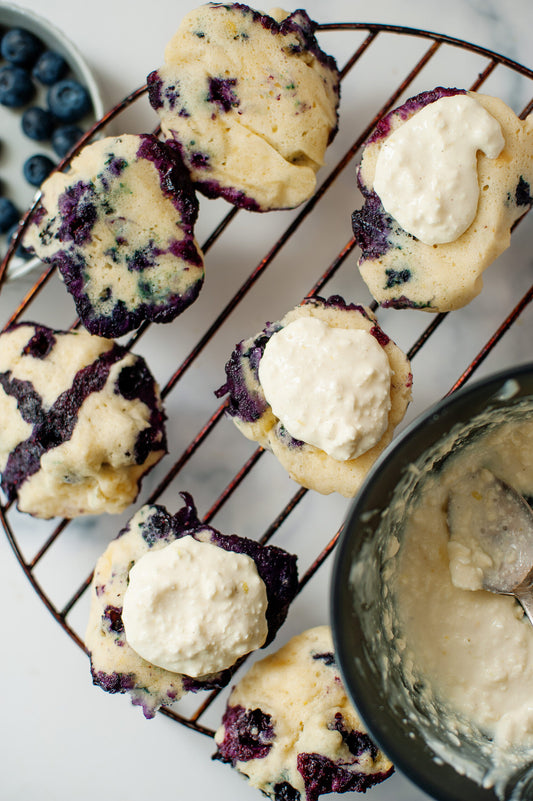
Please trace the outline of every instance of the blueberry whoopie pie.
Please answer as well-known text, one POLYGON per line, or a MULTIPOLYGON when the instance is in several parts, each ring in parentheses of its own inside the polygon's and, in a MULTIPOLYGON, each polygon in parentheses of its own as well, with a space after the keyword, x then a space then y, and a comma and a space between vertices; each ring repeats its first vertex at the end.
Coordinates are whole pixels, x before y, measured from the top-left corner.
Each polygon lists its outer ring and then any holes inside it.
POLYGON ((226 382, 214 393, 219 397, 228 396, 227 412, 239 430, 247 437, 273 453, 293 479, 305 487, 327 494, 335 491, 347 497, 354 496, 377 456, 392 439, 394 430, 403 417, 411 397, 412 377, 409 360, 380 327, 373 312, 365 306, 346 303, 339 295, 325 299, 318 297, 308 299, 285 315, 280 321, 269 323, 257 334, 238 343, 226 364, 226 382), (269 349, 277 382, 265 393, 265 379, 261 375, 269 349))
POLYGON ((165 49, 164 65, 148 75, 149 101, 160 117, 163 136, 179 150, 197 188, 209 197, 221 197, 238 206, 257 211, 295 207, 314 192, 317 171, 322 166, 326 149, 337 131, 337 112, 339 100, 339 75, 335 60, 321 50, 315 37, 316 26, 302 9, 289 14, 278 9, 269 15, 259 13, 245 5, 208 3, 186 15, 180 27, 165 49))
POLYGON ((202 254, 194 238, 194 226, 198 211, 198 203, 187 174, 176 154, 154 136, 146 134, 105 138, 83 148, 67 173, 56 173, 43 184, 41 206, 34 216, 25 240, 42 260, 56 265, 67 288, 74 300, 78 314, 87 330, 100 336, 117 337, 138 327, 143 321, 170 322, 195 300, 203 283, 204 274, 202 254))
MULTIPOLYGON (((193 500, 188 493, 181 493, 185 505, 173 516, 162 505, 144 505, 131 519, 127 525, 111 543, 97 563, 91 589, 91 608, 85 641, 91 660, 93 682, 109 693, 128 693, 134 705, 140 705, 146 718, 152 718, 159 707, 171 704, 186 693, 226 686, 245 655, 235 657, 234 664, 202 674, 205 652, 233 637, 235 625, 224 626, 220 612, 230 603, 231 616, 246 621, 250 588, 239 579, 241 570, 238 566, 235 581, 226 573, 236 559, 248 563, 265 592, 265 632, 263 647, 270 643, 287 615, 289 605, 298 590, 296 557, 280 548, 235 535, 225 535, 199 520, 193 500), (133 646, 128 639, 132 618, 141 615, 151 649, 172 650, 175 661, 172 669, 154 663, 139 653, 137 637, 133 646), (126 613, 134 580, 142 582, 142 607, 126 613), (179 658, 199 667, 194 676, 185 674, 178 669, 179 658), (173 573, 166 579, 161 572, 171 553, 173 573), (169 620, 169 608, 182 617, 176 627, 174 619, 169 620), (146 570, 140 578, 137 571, 147 566, 151 582, 146 583, 146 570), (150 563, 158 562, 154 571, 150 572, 150 563)), ((209 655, 209 663, 214 667, 219 656, 215 653, 209 655)))
MULTIPOLYGON (((361 250, 358 265, 361 274, 375 300, 383 307, 422 309, 431 312, 445 312, 465 306, 482 290, 482 273, 510 244, 511 227, 533 204, 533 128, 528 120, 521 121, 508 106, 497 98, 455 88, 438 87, 411 98, 383 118, 365 144, 358 172, 358 182, 364 204, 352 214, 353 235, 361 250), (452 127, 468 103, 500 127, 503 146, 497 155, 487 155, 479 145, 471 160, 478 197, 472 221, 467 220, 465 229, 439 241, 431 240, 432 227, 446 218, 443 210, 450 209, 454 213, 465 190, 464 179, 467 169, 464 157, 454 160, 458 140, 464 139, 468 131, 477 136, 476 126, 467 121, 464 136, 460 133, 439 145, 441 133, 437 124, 433 129, 419 119, 421 114, 436 113, 439 106, 450 109, 452 127), (424 177, 423 183, 414 180, 403 166, 399 172, 416 187, 426 186, 426 179, 445 157, 451 160, 451 168, 425 188, 432 205, 430 210, 424 202, 421 219, 425 221, 429 236, 416 230, 407 231, 390 210, 397 207, 405 209, 406 202, 387 197, 385 204, 375 185, 382 161, 398 148, 398 139, 404 125, 413 126, 413 132, 404 140, 413 143, 417 125, 421 132, 433 133, 435 158, 427 163, 418 144, 411 145, 417 157, 412 160, 424 177)), ((453 130, 447 122, 443 129, 453 130)))
POLYGON ((0 485, 8 500, 15 501, 21 511, 43 518, 122 512, 137 496, 143 475, 166 454, 165 417, 157 385, 144 360, 108 339, 92 336, 84 331, 59 331, 31 323, 20 323, 13 326, 0 336, 0 485))
POLYGON ((277 652, 255 663, 232 690, 221 724, 215 735, 217 750, 213 758, 230 764, 273 801, 315 801, 322 794, 354 791, 362 792, 388 778, 393 772, 392 764, 373 742, 346 695, 335 659, 329 626, 318 626, 294 637, 277 652))

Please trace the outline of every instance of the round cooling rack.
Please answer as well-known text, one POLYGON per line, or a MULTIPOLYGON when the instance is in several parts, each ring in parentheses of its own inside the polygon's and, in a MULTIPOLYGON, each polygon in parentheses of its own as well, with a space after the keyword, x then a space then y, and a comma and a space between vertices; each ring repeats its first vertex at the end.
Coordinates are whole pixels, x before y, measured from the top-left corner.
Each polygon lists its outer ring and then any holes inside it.
MULTIPOLYGON (((266 320, 277 320, 306 296, 340 294, 348 301, 375 306, 356 269, 357 253, 350 226, 350 213, 362 203, 355 181, 356 158, 364 142, 382 116, 410 96, 439 85, 456 86, 499 96, 523 119, 533 109, 533 71, 499 54, 454 38, 412 28, 375 24, 345 23, 318 25, 319 44, 343 66, 339 133, 329 149, 315 195, 298 210, 259 215, 201 198, 197 234, 206 258, 206 284, 194 306, 169 325, 142 325, 125 344, 145 357, 161 385, 168 417, 170 453, 147 477, 135 506, 163 502, 173 513, 182 505, 177 494, 186 488, 194 497, 203 520, 226 532, 250 536, 265 543, 276 537, 282 546, 300 557, 300 596, 312 600, 284 625, 297 629, 317 624, 307 616, 313 605, 324 614, 327 592, 315 589, 328 583, 327 567, 350 502, 297 488, 271 456, 242 437, 225 415, 225 404, 215 400, 214 390, 224 382, 224 364, 236 342, 262 329, 266 320), (397 65, 392 72, 380 69, 385 52, 397 65)), ((528 335, 523 315, 533 296, 528 258, 518 259, 528 230, 528 220, 514 232, 511 246, 486 273, 484 290, 469 306, 451 313, 433 315, 417 310, 377 310, 380 325, 412 359, 414 395, 406 423, 434 401, 464 385, 475 371, 493 370, 527 356, 528 335)), ((0 506, 1 523, 20 565, 44 604, 76 645, 82 648, 92 570, 97 557, 134 511, 124 516, 55 521, 33 520, 8 504, 0 506)), ((33 285, 10 307, 2 328, 26 318, 57 328, 73 328, 72 306, 54 269, 41 267, 33 285)), ((146 100, 146 85, 131 93, 89 130, 75 151, 110 124, 114 133, 135 132, 125 125, 131 111, 145 115, 140 130, 154 128, 155 118, 146 100)), ((184 699, 162 713, 210 737, 214 735, 208 713, 220 691, 184 699)), ((28 221, 39 202, 37 198, 0 268, 1 280, 28 221)), ((57 167, 64 170, 73 154, 57 167)))

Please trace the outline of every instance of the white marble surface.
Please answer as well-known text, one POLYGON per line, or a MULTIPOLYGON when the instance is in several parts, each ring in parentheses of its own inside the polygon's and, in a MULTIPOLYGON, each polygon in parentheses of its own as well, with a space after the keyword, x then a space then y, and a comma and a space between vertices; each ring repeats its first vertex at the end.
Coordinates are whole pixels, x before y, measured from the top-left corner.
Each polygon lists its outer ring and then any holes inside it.
MULTIPOLYGON (((209 761, 214 748, 210 740, 161 715, 149 722, 123 697, 111 697, 91 685, 86 656, 69 640, 30 587, 3 534, 0 538, 0 606, 3 610, 3 643, 0 673, 3 691, 0 737, 0 798, 4 801, 87 801, 105 796, 120 801, 142 801, 146 798, 229 801, 235 798, 252 801, 261 797, 226 766, 209 761)), ((169 434, 173 457, 177 457, 217 405, 211 391, 223 382, 222 365, 234 342, 260 329, 266 319, 276 319, 298 302, 350 237, 349 215, 358 202, 351 163, 292 242, 287 245, 187 375, 186 382, 168 397, 169 434)), ((196 4, 182 0, 154 0, 140 4, 117 0, 95 0, 82 4, 58 0, 27 0, 25 6, 47 16, 79 46, 100 81, 107 108, 144 81, 147 73, 161 62, 163 47, 185 11, 196 4)), ((533 264, 530 247, 533 219, 526 219, 516 231, 511 249, 488 271, 484 292, 468 308, 448 316, 413 362, 414 396, 409 419, 444 394, 530 284, 533 264)), ((532 0, 447 0, 375 0, 370 4, 345 0, 308 0, 307 11, 320 22, 353 21, 395 23, 445 33, 497 51, 530 66, 530 35, 533 23, 532 0)), ((196 305, 171 327, 149 332, 136 349, 148 355, 157 378, 164 383, 187 349, 203 334, 217 310, 226 302, 294 216, 290 213, 245 216, 241 213, 208 255, 206 285, 196 305)), ((427 48, 427 43, 408 37, 389 37, 375 43, 348 79, 342 95, 340 132, 321 178, 363 130, 379 106, 427 48)), ((100 550, 124 520, 90 520, 64 534, 39 565, 35 575, 60 607, 85 577, 100 550)), ((205 453, 200 451, 162 499, 173 512, 179 507, 178 489, 191 490, 203 515, 233 473, 253 450, 226 420, 217 428, 205 453)), ((223 530, 259 537, 295 489, 268 453, 213 523, 223 530)), ((274 541, 300 554, 302 572, 340 524, 348 505, 336 497, 320 498, 308 494, 274 541)), ((487 61, 444 46, 406 94, 441 84, 470 86, 487 61)), ((278 640, 282 642, 301 629, 328 621, 329 562, 324 565, 296 602, 278 640)), ((531 312, 527 310, 480 368, 478 375, 531 358, 531 312)), ((74 311, 61 285, 53 284, 32 308, 32 316, 45 324, 69 325, 74 311)), ((422 312, 389 312, 378 316, 384 328, 406 349, 431 320, 422 312)), ((486 91, 501 94, 518 112, 533 94, 529 83, 499 69, 486 83, 486 91)), ((428 798, 400 774, 369 792, 373 801, 416 801, 428 798)), ((356 273, 353 255, 323 292, 341 292, 350 300, 368 302, 369 297, 356 273)), ((51 525, 11 516, 25 554, 32 558, 51 525)), ((343 63, 363 35, 329 33, 320 40, 343 63)), ((116 132, 152 128, 156 122, 145 104, 116 123, 116 132)), ((228 209, 223 203, 202 201, 198 236, 202 243, 216 220, 228 209)), ((3 324, 28 281, 6 285, 0 296, 0 318, 3 324)), ((87 603, 77 604, 71 624, 83 634, 87 603)), ((170 464, 169 460, 151 476, 143 491, 144 498, 170 464)), ((205 722, 216 725, 222 701, 205 722)))

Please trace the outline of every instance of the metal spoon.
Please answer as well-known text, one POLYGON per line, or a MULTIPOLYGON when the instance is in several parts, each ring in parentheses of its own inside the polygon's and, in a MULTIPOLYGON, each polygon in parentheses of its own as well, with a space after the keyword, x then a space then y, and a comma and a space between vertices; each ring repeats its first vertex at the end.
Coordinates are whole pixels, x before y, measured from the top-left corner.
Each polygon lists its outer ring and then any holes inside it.
POLYGON ((483 468, 465 476, 450 490, 447 514, 451 538, 471 548, 479 549, 482 559, 476 563, 482 572, 482 588, 492 592, 515 596, 522 606, 531 623, 533 623, 533 511, 523 497, 507 483, 497 477, 487 469, 483 468))

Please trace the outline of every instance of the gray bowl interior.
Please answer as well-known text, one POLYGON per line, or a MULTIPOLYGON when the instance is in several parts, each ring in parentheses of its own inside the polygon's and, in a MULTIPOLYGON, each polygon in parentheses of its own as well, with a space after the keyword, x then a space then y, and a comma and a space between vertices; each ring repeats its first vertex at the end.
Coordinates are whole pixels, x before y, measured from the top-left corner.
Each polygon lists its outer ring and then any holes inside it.
MULTIPOLYGON (((471 418, 489 409, 507 409, 533 393, 533 363, 522 367, 500 373, 460 391, 431 408, 406 429, 381 457, 371 472, 350 511, 336 552, 331 591, 331 620, 337 657, 347 691, 373 737, 400 771, 431 796, 440 801, 497 801, 493 789, 484 789, 438 757, 427 741, 436 736, 440 742, 451 740, 449 731, 428 718, 425 710, 420 708, 412 692, 407 692, 398 668, 391 664, 386 678, 372 647, 372 633, 383 627, 381 603, 378 598, 383 556, 381 545, 375 537, 384 510, 388 507, 396 487, 409 466, 423 456, 427 449, 443 437, 457 424, 467 423, 471 418), (354 593, 353 568, 364 560, 365 567, 363 589, 354 593)), ((511 780, 505 790, 505 799, 533 798, 533 781, 528 768, 511 780)), ((487 757, 472 743, 463 738, 455 747, 459 763, 482 766, 487 763, 487 757)))

